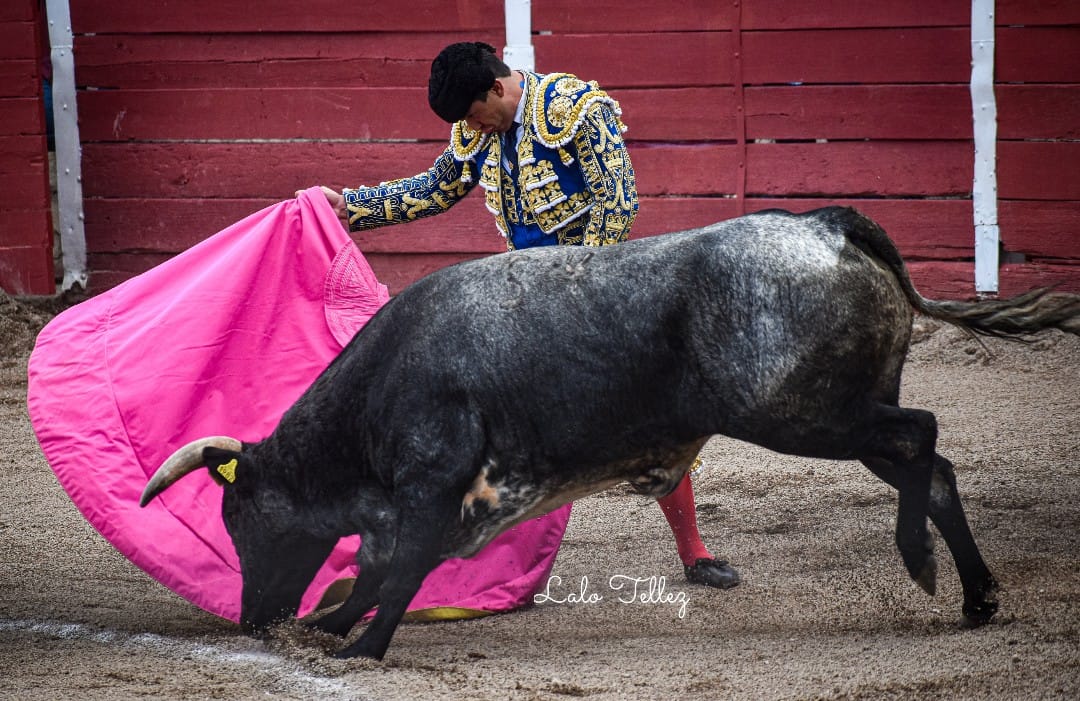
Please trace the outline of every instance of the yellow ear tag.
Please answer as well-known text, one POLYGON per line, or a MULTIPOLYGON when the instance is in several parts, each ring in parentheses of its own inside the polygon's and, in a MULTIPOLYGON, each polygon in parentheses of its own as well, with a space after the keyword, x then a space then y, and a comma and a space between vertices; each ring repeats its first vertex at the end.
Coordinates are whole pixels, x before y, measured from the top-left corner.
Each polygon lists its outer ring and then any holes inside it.
POLYGON ((238 463, 236 457, 227 463, 219 465, 216 468, 217 473, 230 484, 235 482, 235 472, 238 463))

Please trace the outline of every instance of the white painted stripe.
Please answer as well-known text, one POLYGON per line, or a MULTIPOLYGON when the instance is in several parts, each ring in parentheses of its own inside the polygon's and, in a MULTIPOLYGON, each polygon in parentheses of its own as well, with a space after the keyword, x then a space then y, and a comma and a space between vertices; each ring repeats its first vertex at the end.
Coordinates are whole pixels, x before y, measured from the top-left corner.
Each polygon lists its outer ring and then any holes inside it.
POLYGON ((285 682, 296 686, 296 691, 313 694, 313 698, 328 699, 350 699, 363 698, 360 692, 339 679, 323 677, 306 672, 294 662, 269 651, 258 641, 243 636, 222 645, 169 637, 151 633, 132 634, 75 623, 0 619, 0 633, 20 632, 50 638, 87 642, 121 647, 177 659, 194 658, 213 661, 216 666, 248 667, 255 671, 271 672, 285 682))
POLYGON ((531 0, 504 0, 504 7, 506 43, 503 52, 503 61, 512 69, 518 69, 531 71, 535 70, 535 52, 531 40, 531 0))
POLYGON ((997 209, 996 151, 997 129, 996 101, 994 89, 995 0, 973 0, 971 24, 972 66, 970 89, 972 99, 975 158, 973 193, 973 210, 975 233, 975 289, 981 293, 994 293, 998 292, 999 232, 997 209))
POLYGON ((46 0, 46 12, 51 48, 53 114, 54 118, 59 221, 64 273, 62 287, 65 291, 78 284, 85 289, 87 285, 87 264, 81 169, 81 146, 79 138, 74 71, 73 40, 68 0, 46 0))

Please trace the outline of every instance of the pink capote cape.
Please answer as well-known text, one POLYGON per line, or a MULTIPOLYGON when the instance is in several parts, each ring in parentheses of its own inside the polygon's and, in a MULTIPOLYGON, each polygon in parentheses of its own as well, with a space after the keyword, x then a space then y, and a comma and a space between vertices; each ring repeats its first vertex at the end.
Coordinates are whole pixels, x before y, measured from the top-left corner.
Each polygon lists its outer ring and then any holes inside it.
MULTIPOLYGON (((220 515, 221 490, 203 469, 186 476, 141 510, 137 503, 150 475, 178 447, 203 436, 225 434, 249 442, 268 436, 284 412, 388 298, 386 287, 380 284, 317 187, 250 216, 161 265, 58 315, 39 335, 29 365, 28 408, 38 440, 58 480, 87 520, 120 552, 162 584, 207 611, 237 622, 240 616, 240 565, 220 515)), ((520 525, 501 535, 473 559, 447 561, 430 574, 409 609, 434 618, 464 617, 472 613, 505 611, 527 604, 547 580, 569 517, 569 506, 520 525)), ((306 592, 299 615, 310 613, 328 585, 340 578, 356 576, 355 554, 360 540, 355 536, 341 540, 306 592)))

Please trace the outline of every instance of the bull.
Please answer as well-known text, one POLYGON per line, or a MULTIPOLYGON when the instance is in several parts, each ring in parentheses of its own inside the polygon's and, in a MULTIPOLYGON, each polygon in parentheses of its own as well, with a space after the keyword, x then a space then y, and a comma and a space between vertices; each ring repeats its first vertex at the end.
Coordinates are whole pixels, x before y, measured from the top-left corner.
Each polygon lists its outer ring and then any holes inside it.
POLYGON ((697 229, 602 248, 558 247, 511 252, 449 267, 417 281, 382 308, 285 414, 271 435, 253 444, 222 436, 198 440, 176 451, 151 478, 140 501, 143 506, 182 476, 205 466, 223 487, 222 517, 237 550, 242 574, 241 624, 252 633, 295 615, 304 590, 341 536, 360 534, 359 579, 344 603, 312 624, 342 637, 371 609, 378 608, 363 634, 336 655, 382 658, 403 615, 426 575, 447 558, 471 556, 512 525, 626 480, 644 495, 663 496, 676 486, 710 436, 721 434, 791 455, 858 461, 899 492, 894 539, 910 577, 933 596, 937 569, 928 515, 952 553, 963 587, 962 624, 987 623, 996 612, 995 582, 968 527, 951 463, 936 452, 937 426, 933 412, 899 406, 899 390, 915 311, 979 334, 1017 338, 1053 327, 1080 335, 1080 296, 1040 289, 1008 300, 930 301, 916 292, 897 249, 879 226, 852 209, 833 207, 798 215, 774 209, 697 229))

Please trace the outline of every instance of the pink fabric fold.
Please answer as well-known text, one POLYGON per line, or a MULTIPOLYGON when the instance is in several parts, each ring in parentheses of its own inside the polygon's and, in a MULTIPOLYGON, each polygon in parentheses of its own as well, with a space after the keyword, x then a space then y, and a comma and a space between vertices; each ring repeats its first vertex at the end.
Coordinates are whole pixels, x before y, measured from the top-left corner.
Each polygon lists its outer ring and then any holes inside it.
MULTIPOLYGON (((345 231, 318 187, 243 219, 173 259, 57 316, 39 335, 29 366, 28 409, 38 440, 59 481, 84 516, 119 551, 162 584, 205 610, 238 621, 241 584, 238 559, 220 517, 221 491, 204 470, 187 476, 142 510, 137 503, 148 478, 173 450, 200 436, 226 434, 250 442, 268 436, 284 412, 389 297, 345 231)), ((544 584, 556 556, 569 515, 569 506, 508 530, 473 559, 446 561, 427 578, 409 610, 447 606, 499 612, 525 605, 544 584)), ((357 574, 354 558, 360 539, 342 539, 306 592, 299 615, 310 612, 330 582, 357 574)))

